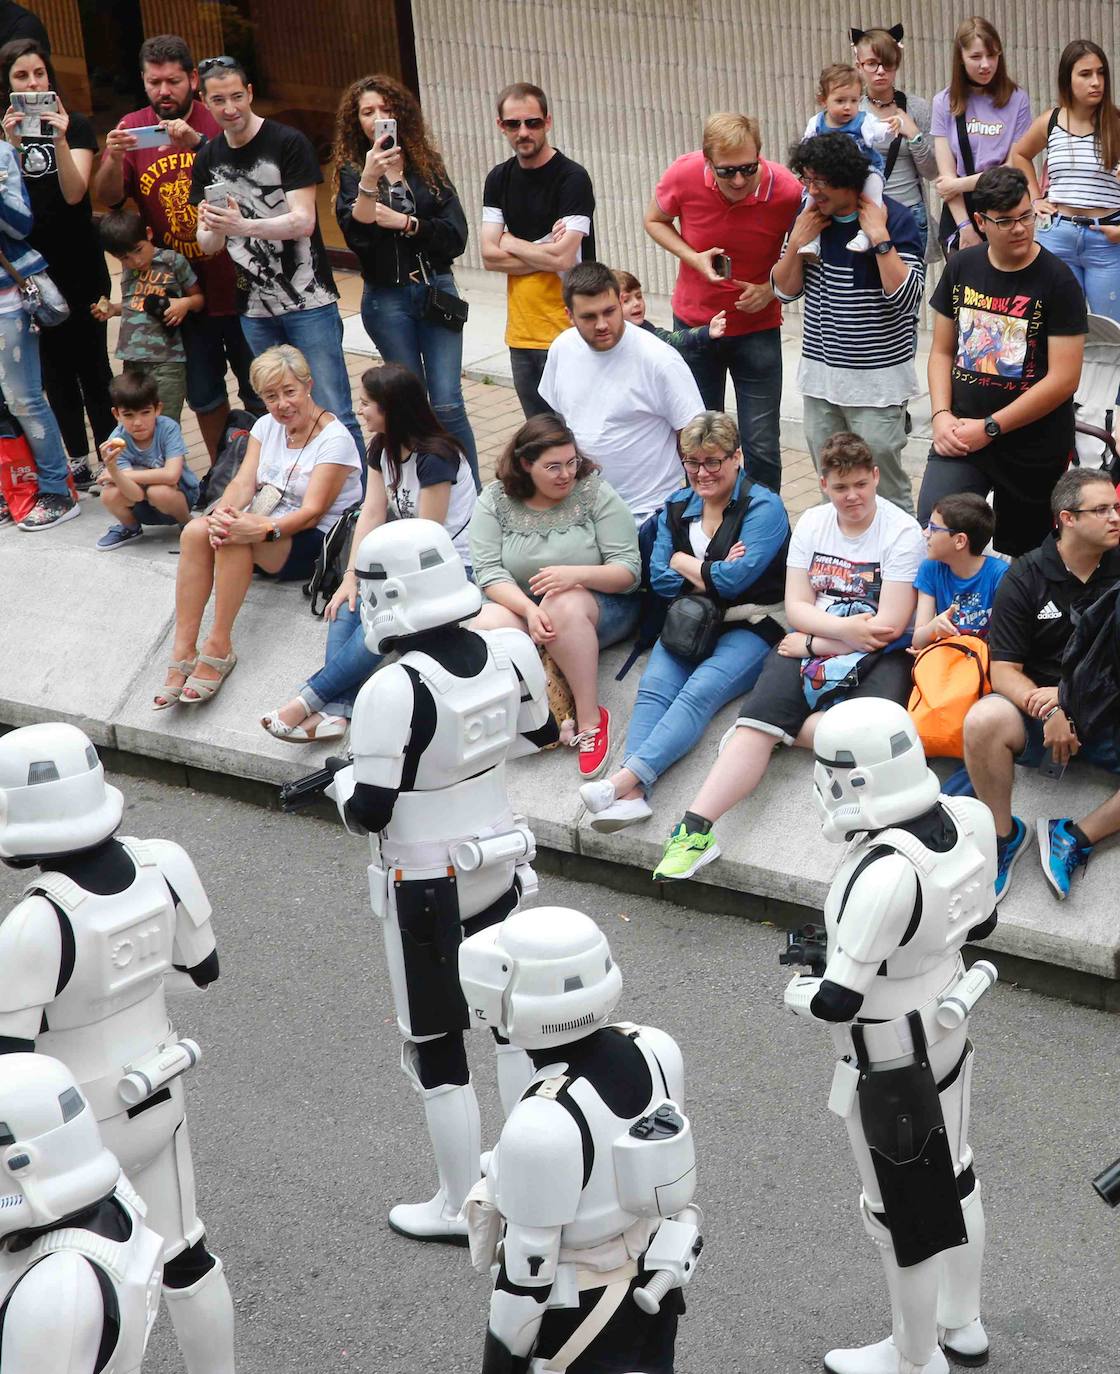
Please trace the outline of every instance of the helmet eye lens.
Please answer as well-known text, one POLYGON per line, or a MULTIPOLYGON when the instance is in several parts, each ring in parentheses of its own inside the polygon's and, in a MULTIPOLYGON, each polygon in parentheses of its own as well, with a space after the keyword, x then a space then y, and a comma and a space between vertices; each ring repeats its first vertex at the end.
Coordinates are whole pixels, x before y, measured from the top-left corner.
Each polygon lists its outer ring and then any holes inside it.
POLYGON ((84 1108, 85 1104, 80 1092, 75 1088, 69 1088, 59 1095, 59 1101, 62 1112, 63 1123, 68 1122, 81 1113, 84 1108))
POLYGON ((442 565, 444 561, 442 556, 437 549, 427 549, 422 552, 419 557, 419 569, 424 569, 442 565))
POLYGON ((32 786, 59 780, 59 774, 56 764, 50 760, 32 762, 29 766, 27 785, 32 786))

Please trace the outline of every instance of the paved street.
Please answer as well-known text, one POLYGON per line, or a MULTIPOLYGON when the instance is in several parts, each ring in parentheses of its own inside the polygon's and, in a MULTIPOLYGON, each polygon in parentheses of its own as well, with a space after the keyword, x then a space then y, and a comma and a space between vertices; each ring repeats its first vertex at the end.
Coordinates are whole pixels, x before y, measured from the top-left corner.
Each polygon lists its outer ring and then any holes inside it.
MULTIPOLYGON (((214 1247, 225 1259, 239 1315, 240 1374, 353 1370, 368 1374, 468 1374, 479 1367, 489 1285, 470 1271, 464 1251, 411 1243, 389 1232, 384 1215, 391 1201, 427 1197, 435 1185, 417 1102, 400 1073, 392 1006, 364 886, 364 845, 324 822, 288 817, 149 781, 118 777, 129 801, 123 832, 174 837, 193 854, 214 902, 224 975, 211 991, 175 1001, 177 1028, 201 1041, 204 1057, 188 1088, 201 1209, 214 1247)), ((804 1374, 830 1345, 876 1339, 886 1332, 887 1306, 882 1277, 856 1214, 857 1185, 841 1125, 825 1110, 831 1067, 827 1035, 786 1015, 781 1006, 780 932, 735 918, 700 914, 544 876, 545 900, 580 906, 602 922, 627 981, 620 1016, 660 1024, 682 1042, 700 1156, 700 1201, 708 1216, 707 1244, 678 1347, 678 1374, 804 1374)), ((1120 1222, 1091 1192, 1089 1177, 1120 1152, 1120 1027, 1116 1019, 1000 985, 977 1009, 973 1140, 990 1223, 985 1309, 995 1374, 1115 1374, 1120 1222)), ((499 1123, 487 1040, 472 1044, 486 1137, 499 1123)), ((161 1317, 145 1367, 147 1374, 181 1370, 166 1316, 161 1317)), ((22 885, 20 873, 0 868, 0 911, 12 906, 22 885)))

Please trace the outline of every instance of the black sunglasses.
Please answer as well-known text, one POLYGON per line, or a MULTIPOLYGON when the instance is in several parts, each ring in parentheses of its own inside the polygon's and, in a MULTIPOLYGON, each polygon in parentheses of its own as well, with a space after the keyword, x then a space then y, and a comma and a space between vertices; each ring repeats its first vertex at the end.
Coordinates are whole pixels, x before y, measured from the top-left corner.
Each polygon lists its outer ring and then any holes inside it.
POLYGON ((713 170, 716 176, 721 179, 730 179, 738 173, 746 177, 752 176, 758 171, 760 163, 756 161, 752 163, 728 166, 713 165, 713 170))
POLYGON ((516 133, 522 126, 531 130, 538 130, 544 127, 546 121, 544 117, 530 117, 525 119, 503 118, 498 120, 503 130, 516 133))
POLYGON ((200 77, 215 69, 238 69, 240 64, 235 58, 223 55, 202 59, 198 64, 197 70, 200 77))

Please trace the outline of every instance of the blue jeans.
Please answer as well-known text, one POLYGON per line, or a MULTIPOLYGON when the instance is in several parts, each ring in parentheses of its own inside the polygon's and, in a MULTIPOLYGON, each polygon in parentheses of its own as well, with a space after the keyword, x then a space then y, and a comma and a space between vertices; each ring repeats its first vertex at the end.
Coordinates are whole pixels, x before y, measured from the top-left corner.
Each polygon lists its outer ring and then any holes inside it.
POLYGON ((720 637, 713 653, 700 664, 692 664, 667 651, 659 640, 655 645, 641 679, 631 715, 622 765, 638 776, 647 795, 658 778, 697 744, 716 712, 755 684, 771 646, 746 627, 727 630, 720 637))
POLYGON ((57 420, 44 395, 40 365, 38 334, 31 331, 29 315, 22 308, 15 312, 0 315, 0 389, 9 409, 19 420, 35 460, 40 494, 67 495, 68 462, 57 420))
POLYGON ((362 462, 363 488, 365 468, 365 447, 353 408, 349 378, 342 346, 342 324, 336 303, 302 311, 295 310, 273 317, 241 317, 241 327, 254 358, 271 346, 286 343, 296 346, 306 358, 314 380, 313 396, 316 403, 335 414, 353 436, 362 462))
MULTIPOLYGON (((780 329, 773 328, 733 337, 724 337, 688 351, 684 355, 698 386, 705 408, 720 411, 725 409, 726 380, 729 371, 733 382, 744 463, 750 477, 777 492, 781 485, 780 428, 780 404, 783 374, 780 329)), ((687 328, 686 323, 674 315, 674 328, 687 328)))
POLYGON ((534 415, 551 413, 551 407, 539 394, 538 390, 548 356, 548 349, 509 348, 513 384, 526 419, 531 419, 534 415))
POLYGON ((348 604, 343 603, 334 621, 328 624, 325 666, 297 691, 311 710, 349 718, 352 714, 357 692, 381 661, 382 656, 371 652, 366 646, 359 612, 350 610, 348 604))
POLYGON ((1066 263, 1083 289, 1089 311, 1120 322, 1120 243, 1111 243, 1100 230, 1077 226, 1063 219, 1038 236, 1039 243, 1066 263))
MULTIPOLYGON (((461 384, 463 334, 422 317, 427 287, 423 282, 389 287, 364 286, 361 304, 361 315, 364 327, 384 360, 405 365, 424 383, 436 416, 463 447, 475 481, 476 489, 480 489, 476 442, 467 415, 461 384)), ((447 273, 432 277, 432 284, 445 293, 458 296, 453 276, 447 273)))

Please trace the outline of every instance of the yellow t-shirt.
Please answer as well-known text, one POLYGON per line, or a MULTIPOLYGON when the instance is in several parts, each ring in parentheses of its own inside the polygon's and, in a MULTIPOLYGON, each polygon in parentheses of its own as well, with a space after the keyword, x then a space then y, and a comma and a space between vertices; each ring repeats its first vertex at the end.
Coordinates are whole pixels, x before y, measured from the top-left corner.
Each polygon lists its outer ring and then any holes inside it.
POLYGON ((563 302, 561 277, 558 273, 542 271, 520 276, 507 277, 507 325, 504 340, 509 348, 547 349, 553 340, 570 326, 563 302))

